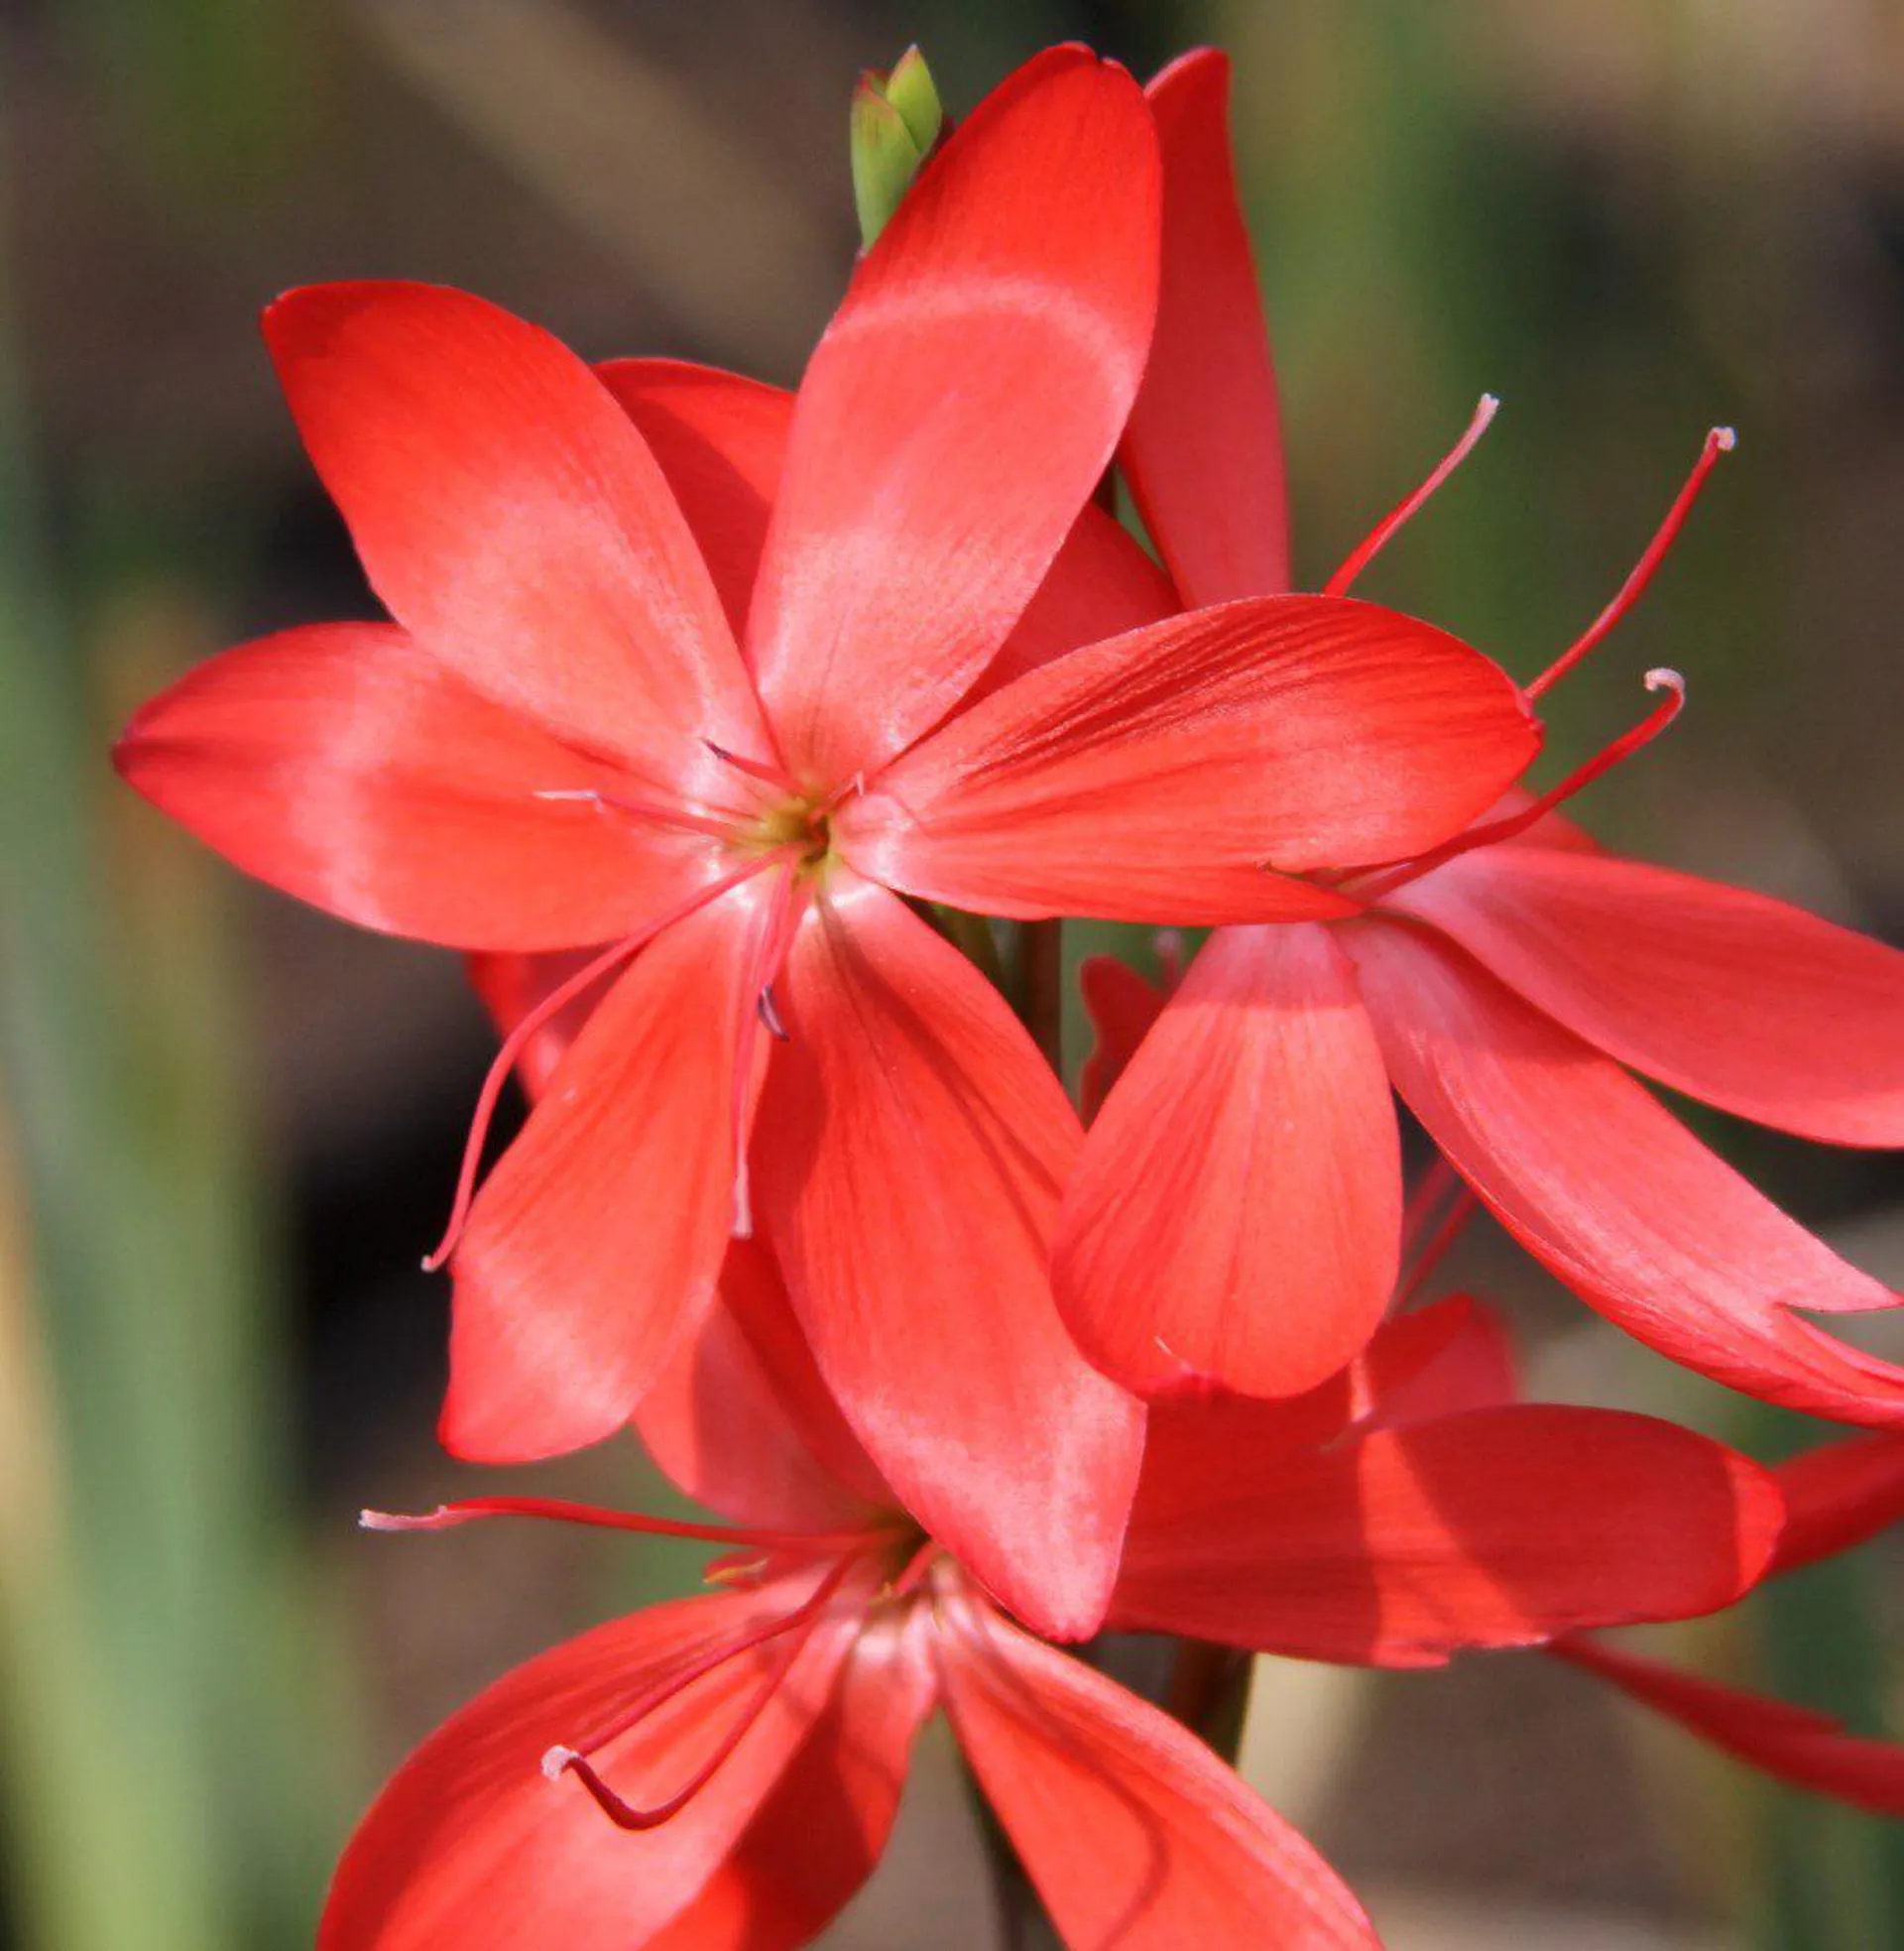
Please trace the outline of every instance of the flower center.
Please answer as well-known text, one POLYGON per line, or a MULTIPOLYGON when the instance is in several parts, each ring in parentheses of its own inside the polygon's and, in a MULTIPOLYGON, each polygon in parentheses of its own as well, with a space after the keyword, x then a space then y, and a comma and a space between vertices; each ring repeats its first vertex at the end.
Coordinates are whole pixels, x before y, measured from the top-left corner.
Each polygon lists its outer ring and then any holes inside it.
POLYGON ((831 816, 839 795, 795 794, 768 805, 744 832, 744 845, 751 851, 768 852, 797 848, 796 870, 809 874, 821 868, 832 855, 831 816))

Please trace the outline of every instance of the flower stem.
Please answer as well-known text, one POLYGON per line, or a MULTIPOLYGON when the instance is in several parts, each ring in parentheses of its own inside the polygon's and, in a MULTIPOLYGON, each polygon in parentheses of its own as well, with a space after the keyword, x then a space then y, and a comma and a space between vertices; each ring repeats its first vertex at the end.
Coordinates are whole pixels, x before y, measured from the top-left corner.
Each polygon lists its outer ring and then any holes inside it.
POLYGON ((1062 971, 1063 967, 1062 924, 1061 919, 1020 922, 1017 931, 1017 1011, 1034 1040, 1056 1071, 1062 1072, 1062 971))

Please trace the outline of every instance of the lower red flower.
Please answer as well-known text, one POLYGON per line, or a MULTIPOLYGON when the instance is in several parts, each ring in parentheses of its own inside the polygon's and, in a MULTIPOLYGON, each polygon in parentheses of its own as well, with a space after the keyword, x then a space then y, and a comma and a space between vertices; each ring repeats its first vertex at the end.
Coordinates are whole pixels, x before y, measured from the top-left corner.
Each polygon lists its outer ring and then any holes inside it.
MULTIPOLYGON (((561 1942, 567 1951, 807 1942, 857 1890, 885 1845, 918 1729, 941 1708, 1068 1945, 1373 1947, 1363 1909, 1312 1849, 1183 1726, 1012 1622, 965 1569, 901 1514, 824 1394, 765 1253, 739 1248, 748 1266, 644 1409, 644 1434, 682 1485, 749 1522, 741 1528, 684 1526, 532 1500, 490 1499, 381 1525, 437 1528, 480 1517, 523 1515, 699 1535, 737 1549, 712 1570, 718 1590, 605 1625, 511 1673, 424 1743, 391 1781, 343 1856, 320 1932, 319 1951, 420 1951, 450 1942, 561 1942)), ((1158 1410, 1112 1621, 1327 1659, 1401 1666, 1437 1663, 1458 1647, 1533 1645, 1583 1627, 1696 1614, 1729 1602, 1760 1575, 1776 1541, 1783 1506, 1766 1473, 1702 1438, 1640 1416, 1517 1405, 1434 1416, 1402 1430, 1373 1427, 1375 1407, 1405 1402, 1412 1380, 1463 1346, 1464 1307, 1448 1304, 1397 1321, 1355 1368, 1295 1402, 1158 1410)))

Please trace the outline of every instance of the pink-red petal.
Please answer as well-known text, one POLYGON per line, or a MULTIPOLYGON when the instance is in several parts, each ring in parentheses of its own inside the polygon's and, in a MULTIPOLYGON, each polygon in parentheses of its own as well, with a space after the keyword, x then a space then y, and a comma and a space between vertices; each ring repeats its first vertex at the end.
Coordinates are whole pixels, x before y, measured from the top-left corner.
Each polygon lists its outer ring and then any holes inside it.
POLYGON ((836 828, 860 870, 908 893, 999 915, 1069 914, 1178 924, 1332 916, 1355 908, 1328 889, 1286 877, 1409 854, 1437 844, 1493 802, 1536 753, 1539 734, 1516 689, 1496 667, 1435 628, 1357 601, 1281 596, 1177 617, 1057 659, 963 711, 843 807, 836 828))
POLYGON ((410 283, 351 283, 307 288, 283 297, 265 313, 265 335, 308 453, 348 524, 374 589, 422 646, 480 691, 584 748, 613 755, 645 778, 689 792, 719 778, 701 740, 766 755, 758 709, 706 568, 656 462, 632 423, 585 364, 546 333, 468 294, 410 283))
MULTIPOLYGON (((571 1951, 621 1951, 644 1942, 689 1904, 735 1847, 827 1709, 835 1674, 851 1648, 857 1621, 847 1597, 816 1627, 767 1707, 705 1788, 672 1821, 640 1835, 619 1831, 574 1777, 545 1778, 541 1759, 554 1746, 582 1747, 645 1694, 800 1603, 811 1579, 676 1602, 605 1625, 514 1670, 429 1737, 400 1768, 354 1834, 335 1875, 318 1934, 318 1951, 442 1951, 443 1946, 559 1943, 571 1951)), ((714 1753, 787 1648, 774 1641, 720 1666, 599 1753, 595 1763, 614 1790, 633 1803, 658 1803, 680 1789, 714 1753)))
POLYGON ((1279 411, 1264 315, 1230 151, 1229 58, 1208 48, 1187 55, 1162 71, 1146 90, 1156 119, 1163 164, 1162 279, 1153 350, 1119 457, 1145 524, 1187 604, 1204 605, 1246 596, 1281 593, 1290 586, 1288 521, 1279 411))
POLYGON ((982 103, 926 169, 855 276, 849 295, 808 364, 748 635, 763 693, 788 764, 831 785, 876 767, 924 731, 975 681, 1016 622, 1109 460, 1138 384, 1155 311, 1158 169, 1149 117, 1130 77, 1078 49, 1057 49, 1035 58, 982 103))
POLYGON ((1370 923, 1345 930, 1396 1086, 1445 1155, 1514 1236, 1599 1311, 1667 1357, 1758 1398, 1839 1420, 1887 1426, 1904 1421, 1904 1373, 1826 1334, 1791 1309, 1851 1310, 1896 1304, 1888 1290, 1844 1263, 1724 1164, 1618 1066, 1525 1004, 1464 954, 1405 924, 1370 923))
POLYGON ((1387 1306, 1397 1274, 1401 1197, 1400 1142, 1386 1073, 1348 960, 1325 927, 1287 924, 1219 930, 1203 948, 1097 1119, 1067 1189, 1053 1259, 1059 1309, 1092 1362, 1145 1398, 1214 1385, 1250 1397, 1290 1397, 1320 1385, 1361 1351, 1387 1306))
POLYGON ((1028 1638, 994 1612, 959 1594, 948 1594, 939 1646, 947 1711, 965 1754, 1068 1947, 1088 1951, 1377 1951, 1379 1943, 1360 1904, 1314 1850, 1188 1730, 1068 1655, 1028 1638))
POLYGON ((598 365, 596 375, 638 427, 661 469, 701 552, 735 637, 743 635, 792 420, 794 396, 787 391, 721 370, 669 359, 621 359, 598 365))
POLYGON ((247 873, 358 924, 453 946, 521 949, 564 946, 619 936, 720 872, 707 840, 607 812, 600 804, 537 795, 614 791, 623 778, 468 688, 397 627, 381 624, 326 624, 285 631, 209 659, 138 711, 114 752, 119 771, 150 800, 247 873))
POLYGON ((1679 1090, 1755 1121, 1822 1141, 1883 1148, 1904 1145, 1904 952, 1770 899, 1717 883, 1605 854, 1523 847, 1484 849, 1458 859, 1398 893, 1394 904, 1435 923, 1538 1008, 1599 1048, 1679 1090))
POLYGON ((1827 1443, 1782 1462, 1776 1471, 1788 1511, 1774 1568, 1778 1572, 1790 1571, 1858 1546, 1904 1518, 1904 1437, 1883 1432, 1827 1443))
POLYGON ((1549 1648, 1553 1655, 1597 1676, 1740 1761, 1787 1783, 1884 1816, 1904 1816, 1904 1745, 1852 1735, 1831 1717, 1778 1700, 1737 1690, 1591 1641, 1568 1640, 1549 1648))
POLYGON ((999 996, 962 957, 891 895, 838 871, 805 916, 776 995, 788 1041, 775 1046, 753 1157, 757 1202, 817 1363, 862 1442, 917 1520, 1012 1610, 1053 1637, 1084 1637, 1096 1627, 1113 1575, 1142 1440, 1140 1407, 1085 1362, 1064 1330, 1050 1293, 1046 1255, 1061 1183, 1076 1155, 1080 1128, 1056 1080, 999 996))
POLYGON ((1086 504, 1028 607, 969 694, 975 700, 1061 655, 1175 614, 1180 606, 1168 579, 1122 526, 1094 503, 1086 504))
POLYGON ((449 1387, 439 1433, 455 1454, 486 1463, 557 1455, 618 1429, 712 1298, 735 1210, 733 1097, 740 1015, 754 1007, 755 942, 772 895, 756 880, 662 931, 616 982, 575 1041, 526 1127, 480 1191, 455 1256, 449 1387))
POLYGON ((1385 1322, 1352 1363, 1323 1384, 1299 1396, 1272 1402, 1221 1395, 1160 1401, 1150 1407, 1138 1494, 1151 1504, 1194 1503, 1203 1488, 1225 1476, 1245 1456, 1255 1469, 1280 1456, 1321 1446, 1373 1422, 1389 1426, 1513 1400, 1511 1395, 1484 1394, 1495 1379, 1492 1356, 1498 1345, 1499 1327, 1477 1302, 1459 1294, 1385 1322))
POLYGON ((1463 1647, 1524 1646, 1587 1626, 1694 1616, 1732 1602, 1765 1572, 1783 1516, 1782 1500, 1768 1472, 1704 1437, 1652 1418, 1588 1408, 1512 1405, 1363 1434, 1323 1451, 1255 1455, 1238 1421, 1227 1468, 1197 1481, 1181 1468, 1147 1472, 1140 1484, 1111 1622, 1127 1629, 1170 1632, 1303 1657, 1386 1665, 1434 1664, 1463 1647))
POLYGON ((1137 1051, 1168 1001, 1167 992, 1113 955, 1087 956, 1078 971, 1082 1002, 1094 1034, 1094 1044, 1081 1069, 1080 1104, 1085 1122, 1090 1125, 1137 1051))
POLYGON ((735 1240, 728 1247, 716 1300, 671 1356, 634 1413, 635 1426, 655 1461, 677 1486, 696 1501, 745 1524, 774 1529, 832 1530, 864 1521, 871 1509, 895 1503, 845 1422, 818 1373, 769 1251, 756 1240, 735 1240))

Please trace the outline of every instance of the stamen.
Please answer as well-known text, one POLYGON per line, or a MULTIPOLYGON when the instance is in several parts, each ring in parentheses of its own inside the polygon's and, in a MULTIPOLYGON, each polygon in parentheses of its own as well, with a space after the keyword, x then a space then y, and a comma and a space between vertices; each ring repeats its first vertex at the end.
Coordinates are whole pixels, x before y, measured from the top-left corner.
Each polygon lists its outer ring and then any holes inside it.
POLYGON ((800 907, 795 877, 787 872, 777 882, 762 918, 743 992, 754 1000, 743 1008, 736 1036, 731 1107, 731 1129, 735 1174, 732 1238, 752 1238, 751 1183, 748 1156, 756 1051, 762 1027, 784 1041, 787 1037, 769 993, 790 948, 800 907))
POLYGON ((711 884, 602 953, 545 996, 506 1036, 482 1084, 466 1143, 450 1216, 441 1242, 421 1263, 425 1272, 437 1272, 450 1257, 462 1235, 473 1201, 483 1149, 504 1084, 527 1042, 572 1001, 637 952, 660 932, 789 856, 793 850, 785 848, 764 855, 711 884))
POLYGON ((747 777, 788 793, 797 793, 798 784, 787 771, 776 763, 753 759, 733 752, 706 738, 700 741, 715 758, 747 777))
POLYGON ((926 1539, 918 1548, 889 1589, 889 1595, 895 1599, 907 1596, 921 1584, 942 1552, 936 1540, 926 1539))
POLYGON ((1323 587, 1322 595, 1343 596, 1372 559, 1442 486, 1473 449, 1497 413, 1499 402, 1496 396, 1484 393, 1465 432, 1420 486, 1389 513, 1340 566, 1323 587))
POLYGON ((769 983, 763 986, 757 1000, 757 1013, 763 1025, 775 1039, 782 1042, 790 1041, 789 1035, 780 1016, 774 996, 773 985, 769 983))
POLYGON ((1361 884, 1351 881, 1345 890, 1363 903, 1372 903, 1460 855, 1510 838, 1530 828, 1550 812, 1652 742, 1673 722, 1685 705, 1686 685, 1681 673, 1661 667, 1644 673, 1645 688, 1670 694, 1639 723, 1563 781, 1516 812, 1470 829, 1428 853, 1361 884))
POLYGON ((1480 1201, 1472 1189, 1463 1185, 1438 1226, 1419 1251, 1398 1287, 1394 1302, 1396 1310, 1408 1304, 1435 1271, 1480 1209, 1480 1201))
POLYGON ((537 790, 532 796, 541 801, 589 803, 668 828, 729 839, 748 815, 738 812, 724 818, 593 789, 537 790))
POLYGON ((710 1757, 680 1790, 663 1802, 640 1809, 611 1790, 584 1756, 558 1745, 542 1757, 542 1773, 551 1780, 566 1772, 573 1773, 618 1828, 639 1832, 660 1827, 684 1808, 709 1783, 774 1699, 800 1647, 795 1646, 785 1659, 776 1662, 710 1757))
POLYGON ((1693 469, 1645 551, 1618 591, 1584 634, 1523 690, 1528 699, 1538 697, 1585 659, 1637 602, 1673 545, 1721 454, 1732 451, 1737 440, 1733 428, 1723 427, 1710 429, 1693 469))
POLYGON ((1453 1165, 1446 1158, 1438 1156, 1423 1174, 1407 1197, 1401 1223, 1401 1246, 1404 1256, 1411 1253, 1425 1231, 1436 1208, 1461 1182, 1453 1165))
POLYGON ((771 1702, 810 1637, 825 1606, 858 1560, 845 1556, 799 1606, 697 1658, 640 1695, 609 1727, 591 1737, 584 1748, 560 1743, 542 1756, 542 1772, 551 1779, 572 1771, 618 1827, 636 1830, 656 1827, 681 1810, 713 1777, 771 1702), (791 1635, 796 1636, 772 1666, 714 1753, 683 1788, 659 1805, 646 1809, 635 1808, 609 1788, 592 1766, 591 1759, 703 1678, 760 1647, 791 1635))
POLYGON ((454 1502, 420 1514, 393 1514, 365 1509, 358 1520, 362 1528, 382 1532, 434 1532, 493 1518, 530 1518, 652 1535, 685 1538, 757 1551, 805 1552, 821 1555, 882 1544, 892 1533, 873 1528, 831 1532, 798 1532, 695 1523, 622 1512, 564 1500, 512 1496, 494 1496, 454 1502))

